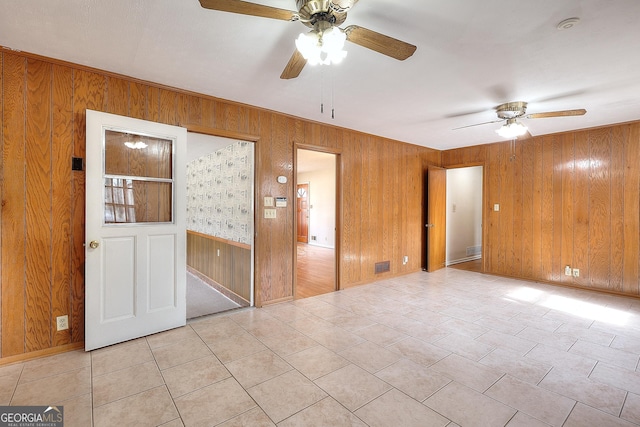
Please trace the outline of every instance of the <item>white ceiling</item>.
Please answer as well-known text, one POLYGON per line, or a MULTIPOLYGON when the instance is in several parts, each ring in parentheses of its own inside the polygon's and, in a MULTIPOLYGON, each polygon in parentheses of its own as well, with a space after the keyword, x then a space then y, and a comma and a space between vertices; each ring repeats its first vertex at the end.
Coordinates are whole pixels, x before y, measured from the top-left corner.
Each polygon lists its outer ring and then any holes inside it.
MULTIPOLYGON (((300 23, 239 15, 203 9, 196 0, 0 0, 0 45, 218 97, 262 107, 292 115, 438 149, 444 149, 500 141, 494 131, 500 124, 491 124, 452 131, 458 127, 496 119, 493 108, 506 101, 529 101, 528 113, 581 108, 588 109, 586 116, 526 120, 533 136, 640 119, 640 0, 540 0, 532 1, 496 0, 360 0, 351 10, 344 26, 356 24, 417 45, 417 52, 403 63, 348 42, 346 60, 335 68, 307 66, 296 80, 281 80, 279 76, 293 51, 296 35, 309 29, 300 23), (555 25, 569 17, 580 17, 580 24, 569 30, 559 31, 555 25), (319 111, 322 100, 325 105, 324 115, 319 111), (331 119, 331 103, 335 111, 335 119, 331 119)), ((257 0, 253 2, 294 11, 295 0, 257 0)))

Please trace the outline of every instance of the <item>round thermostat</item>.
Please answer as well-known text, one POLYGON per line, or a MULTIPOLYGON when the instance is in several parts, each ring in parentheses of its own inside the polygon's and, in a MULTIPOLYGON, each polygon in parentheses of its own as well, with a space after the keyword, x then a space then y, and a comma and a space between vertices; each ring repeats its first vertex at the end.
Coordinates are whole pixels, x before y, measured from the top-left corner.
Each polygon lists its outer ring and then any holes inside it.
POLYGON ((285 176, 278 176, 277 178, 277 182, 283 184, 287 183, 287 177, 285 176))

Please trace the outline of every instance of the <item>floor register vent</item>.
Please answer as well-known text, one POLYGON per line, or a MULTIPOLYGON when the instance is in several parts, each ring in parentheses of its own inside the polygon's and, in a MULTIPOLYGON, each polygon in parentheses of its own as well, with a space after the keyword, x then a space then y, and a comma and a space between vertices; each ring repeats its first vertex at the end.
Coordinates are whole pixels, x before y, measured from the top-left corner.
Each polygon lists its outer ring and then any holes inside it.
POLYGON ((390 270, 390 261, 382 261, 384 262, 379 262, 375 264, 375 274, 378 274, 391 271, 390 270))

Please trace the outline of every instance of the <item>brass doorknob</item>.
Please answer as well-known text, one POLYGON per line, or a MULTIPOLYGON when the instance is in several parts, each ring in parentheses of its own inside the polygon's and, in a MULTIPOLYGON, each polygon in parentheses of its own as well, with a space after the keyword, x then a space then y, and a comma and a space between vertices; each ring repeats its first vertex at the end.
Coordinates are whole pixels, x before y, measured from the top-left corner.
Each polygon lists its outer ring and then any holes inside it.
POLYGON ((92 241, 91 241, 89 245, 91 247, 89 248, 95 249, 99 246, 99 242, 95 240, 94 240, 92 241))

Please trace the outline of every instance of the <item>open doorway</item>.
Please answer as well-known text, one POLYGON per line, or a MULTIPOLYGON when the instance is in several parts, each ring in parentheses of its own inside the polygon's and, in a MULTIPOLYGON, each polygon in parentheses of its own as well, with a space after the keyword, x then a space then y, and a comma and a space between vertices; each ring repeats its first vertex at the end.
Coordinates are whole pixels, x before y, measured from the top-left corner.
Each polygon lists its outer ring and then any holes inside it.
POLYGON ((294 297, 298 299, 336 291, 336 190, 337 186, 336 171, 337 155, 304 149, 298 149, 296 167, 296 238, 297 242, 295 291, 294 297))
POLYGON ((253 286, 254 172, 254 144, 250 142, 190 132, 187 138, 187 319, 253 305, 253 286))
POLYGON ((446 198, 447 202, 446 219, 446 265, 454 268, 472 271, 482 272, 482 223, 483 189, 483 167, 479 166, 447 169, 446 198))

